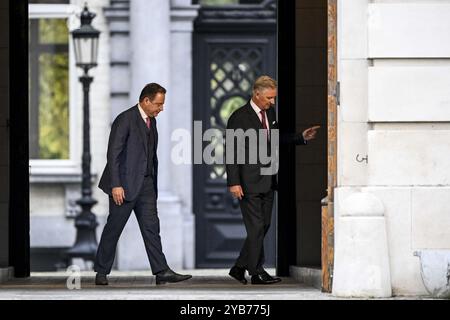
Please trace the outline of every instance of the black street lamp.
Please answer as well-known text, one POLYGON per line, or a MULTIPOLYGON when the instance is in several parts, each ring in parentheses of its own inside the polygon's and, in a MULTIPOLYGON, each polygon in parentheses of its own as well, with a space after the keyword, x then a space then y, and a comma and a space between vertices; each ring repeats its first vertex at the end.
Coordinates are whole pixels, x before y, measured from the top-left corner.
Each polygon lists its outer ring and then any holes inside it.
POLYGON ((94 79, 87 74, 90 68, 97 66, 98 40, 100 32, 92 27, 91 23, 96 14, 89 11, 86 3, 80 17, 81 23, 80 28, 71 32, 74 43, 76 65, 82 68, 84 73, 79 79, 83 86, 83 144, 82 167, 82 197, 76 202, 82 209, 81 213, 75 218, 75 225, 77 230, 76 241, 73 247, 69 249, 66 253, 68 259, 79 257, 85 260, 94 261, 98 245, 95 232, 98 225, 95 214, 91 213, 91 209, 97 202, 92 196, 91 177, 90 129, 89 92, 90 84, 94 79))

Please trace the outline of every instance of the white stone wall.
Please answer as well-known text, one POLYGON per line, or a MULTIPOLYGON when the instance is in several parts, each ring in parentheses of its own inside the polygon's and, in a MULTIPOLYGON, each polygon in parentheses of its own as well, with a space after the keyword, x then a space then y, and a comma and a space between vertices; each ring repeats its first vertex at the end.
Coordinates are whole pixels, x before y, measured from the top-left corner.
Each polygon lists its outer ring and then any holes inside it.
POLYGON ((343 0, 338 2, 338 76, 341 83, 341 104, 338 108, 338 187, 336 195, 336 238, 339 237, 339 222, 340 204, 352 193, 361 191, 370 192, 380 199, 384 205, 390 264, 391 282, 393 294, 427 294, 421 279, 419 259, 413 255, 415 250, 450 248, 450 211, 446 200, 450 193, 450 90, 450 43, 447 38, 450 28, 450 1, 395 1, 343 0))

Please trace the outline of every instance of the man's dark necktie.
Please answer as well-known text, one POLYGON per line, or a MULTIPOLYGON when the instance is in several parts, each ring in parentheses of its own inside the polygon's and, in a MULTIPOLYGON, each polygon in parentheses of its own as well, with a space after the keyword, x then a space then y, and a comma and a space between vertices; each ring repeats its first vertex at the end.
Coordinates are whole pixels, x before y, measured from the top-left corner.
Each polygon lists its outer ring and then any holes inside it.
POLYGON ((270 139, 269 134, 269 132, 266 120, 266 112, 263 110, 260 111, 262 118, 261 120, 263 128, 266 130, 266 136, 268 140, 270 139))

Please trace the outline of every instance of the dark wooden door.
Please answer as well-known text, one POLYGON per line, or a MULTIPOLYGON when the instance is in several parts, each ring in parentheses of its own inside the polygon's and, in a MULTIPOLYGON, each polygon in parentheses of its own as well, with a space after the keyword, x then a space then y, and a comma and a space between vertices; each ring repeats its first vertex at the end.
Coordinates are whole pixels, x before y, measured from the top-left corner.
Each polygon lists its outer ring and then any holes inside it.
MULTIPOLYGON (((199 16, 195 23, 194 46, 194 121, 201 121, 203 131, 214 127, 224 132, 228 118, 234 110, 244 105, 250 98, 254 80, 259 76, 265 74, 276 77, 276 11, 274 5, 266 3, 265 5, 241 6, 232 10, 225 8, 204 8, 200 10, 199 16)), ((237 200, 232 198, 227 190, 225 164, 194 164, 194 210, 196 217, 196 267, 201 268, 230 267, 238 256, 246 236, 246 232, 237 200)), ((265 239, 266 266, 275 266, 276 230, 274 214, 272 221, 272 227, 265 239)), ((217 150, 223 149, 220 145, 217 150)))

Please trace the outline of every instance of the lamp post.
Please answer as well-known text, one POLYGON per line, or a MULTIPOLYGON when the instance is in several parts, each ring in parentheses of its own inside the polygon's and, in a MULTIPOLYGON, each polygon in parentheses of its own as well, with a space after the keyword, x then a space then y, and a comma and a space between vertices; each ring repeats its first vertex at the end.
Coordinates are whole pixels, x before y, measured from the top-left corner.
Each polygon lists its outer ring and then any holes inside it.
POLYGON ((77 233, 75 244, 66 253, 68 259, 78 257, 87 260, 94 261, 98 245, 95 232, 98 225, 95 214, 91 213, 91 208, 98 202, 92 197, 91 178, 90 129, 89 90, 93 78, 88 75, 88 70, 97 65, 97 56, 98 40, 100 32, 92 27, 91 23, 96 14, 89 11, 86 3, 80 17, 81 23, 79 28, 71 32, 74 44, 76 65, 83 69, 83 74, 79 79, 83 87, 83 144, 82 167, 82 183, 81 187, 82 197, 76 202, 82 209, 81 213, 75 218, 75 225, 77 233))

